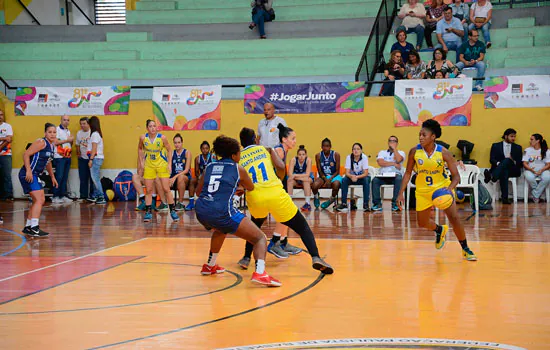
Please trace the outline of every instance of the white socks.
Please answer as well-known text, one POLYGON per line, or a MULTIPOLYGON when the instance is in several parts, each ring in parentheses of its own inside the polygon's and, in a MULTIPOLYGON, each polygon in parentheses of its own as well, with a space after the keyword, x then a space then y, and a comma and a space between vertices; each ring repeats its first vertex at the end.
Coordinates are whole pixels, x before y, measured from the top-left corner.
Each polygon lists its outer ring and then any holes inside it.
POLYGON ((216 261, 217 259, 218 253, 210 253, 207 265, 212 267, 216 265, 216 261))
POLYGON ((264 260, 258 259, 260 260, 256 260, 256 273, 261 274, 263 274, 265 271, 265 260, 264 260))
POLYGON ((311 196, 306 196, 305 199, 306 204, 310 204, 311 196))
POLYGON ((33 218, 32 217, 30 226, 33 227, 38 226, 39 224, 39 218, 33 218))

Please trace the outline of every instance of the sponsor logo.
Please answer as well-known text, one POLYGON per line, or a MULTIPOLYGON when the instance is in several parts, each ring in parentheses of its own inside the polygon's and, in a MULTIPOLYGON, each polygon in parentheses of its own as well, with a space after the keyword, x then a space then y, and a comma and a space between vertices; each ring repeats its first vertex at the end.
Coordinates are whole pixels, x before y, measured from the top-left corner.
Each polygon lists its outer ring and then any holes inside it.
POLYGON ((511 93, 515 94, 522 93, 523 93, 523 84, 519 83, 521 84, 512 84, 511 93))

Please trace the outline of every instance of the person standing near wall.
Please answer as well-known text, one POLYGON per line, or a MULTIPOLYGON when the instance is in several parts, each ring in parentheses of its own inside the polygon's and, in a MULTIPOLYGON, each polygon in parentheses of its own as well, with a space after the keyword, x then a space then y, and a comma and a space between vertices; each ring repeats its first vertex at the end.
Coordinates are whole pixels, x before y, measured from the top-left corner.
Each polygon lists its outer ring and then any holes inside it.
POLYGON ((260 120, 258 126, 257 143, 267 148, 272 148, 276 146, 280 143, 279 138, 279 132, 278 125, 281 124, 286 127, 287 125, 284 119, 280 117, 275 115, 275 109, 274 104, 269 102, 264 105, 264 113, 265 119, 260 120))
POLYGON ((0 199, 5 200, 13 200, 13 189, 11 177, 12 167, 12 157, 11 144, 13 136, 13 130, 10 124, 5 122, 5 113, 0 109, 0 176, 1 184, 0 199))
POLYGON ((54 160, 55 176, 59 186, 53 189, 53 197, 52 202, 57 204, 66 203, 72 203, 71 199, 67 198, 67 184, 71 163, 71 149, 74 139, 69 129, 70 117, 64 114, 61 118, 61 123, 57 128, 57 140, 55 141, 56 151, 54 155, 54 160))
POLYGON ((78 166, 80 186, 80 196, 79 196, 81 200, 86 200, 93 190, 93 185, 91 181, 90 173, 90 169, 88 166, 88 161, 89 161, 87 152, 88 150, 88 145, 90 137, 90 130, 89 121, 87 117, 82 117, 80 120, 80 124, 81 130, 77 131, 76 142, 76 147, 78 159, 78 166))
POLYGON ((97 204, 106 204, 101 183, 100 170, 104 160, 104 149, 102 133, 99 118, 93 115, 89 120, 91 136, 88 145, 88 152, 89 156, 88 165, 90 169, 91 178, 94 186, 94 189, 91 195, 91 200, 97 204))

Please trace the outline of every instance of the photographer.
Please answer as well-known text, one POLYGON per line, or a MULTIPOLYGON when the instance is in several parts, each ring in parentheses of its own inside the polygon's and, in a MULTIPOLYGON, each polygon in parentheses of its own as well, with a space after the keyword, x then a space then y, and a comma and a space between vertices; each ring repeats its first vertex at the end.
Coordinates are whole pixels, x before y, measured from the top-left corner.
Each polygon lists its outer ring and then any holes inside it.
POLYGON ((260 39, 266 39, 265 30, 265 22, 269 22, 275 20, 275 13, 272 7, 273 3, 273 0, 251 0, 252 14, 252 21, 248 27, 252 30, 257 26, 259 30, 260 34, 260 39))

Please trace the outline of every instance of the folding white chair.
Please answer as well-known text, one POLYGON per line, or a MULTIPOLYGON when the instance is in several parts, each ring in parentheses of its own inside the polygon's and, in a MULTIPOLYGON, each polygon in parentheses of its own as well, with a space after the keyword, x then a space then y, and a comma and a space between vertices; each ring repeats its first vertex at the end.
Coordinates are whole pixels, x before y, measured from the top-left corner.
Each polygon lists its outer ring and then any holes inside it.
POLYGON ((469 188, 473 189, 473 193, 475 206, 475 211, 479 212, 478 188, 478 184, 480 172, 480 169, 475 165, 465 164, 465 170, 462 170, 461 167, 458 167, 460 178, 460 182, 456 188, 469 188))

